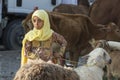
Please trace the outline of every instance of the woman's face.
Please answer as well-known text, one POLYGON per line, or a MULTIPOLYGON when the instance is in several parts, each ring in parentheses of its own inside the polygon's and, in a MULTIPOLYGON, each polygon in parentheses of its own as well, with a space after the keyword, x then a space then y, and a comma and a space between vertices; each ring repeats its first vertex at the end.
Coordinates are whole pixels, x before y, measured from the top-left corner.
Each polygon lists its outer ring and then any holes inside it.
POLYGON ((35 16, 33 18, 33 24, 34 28, 39 29, 41 29, 43 27, 44 23, 44 21, 39 18, 35 16))

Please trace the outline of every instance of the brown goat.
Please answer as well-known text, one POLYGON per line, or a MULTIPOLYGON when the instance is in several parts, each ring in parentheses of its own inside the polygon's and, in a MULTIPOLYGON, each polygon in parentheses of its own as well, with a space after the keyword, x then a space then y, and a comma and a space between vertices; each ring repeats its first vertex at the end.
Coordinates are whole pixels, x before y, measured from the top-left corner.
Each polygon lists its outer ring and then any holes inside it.
POLYGON ((61 66, 57 65, 44 62, 40 63, 32 63, 28 65, 26 65, 20 68, 16 74, 13 80, 80 80, 79 77, 76 72, 70 69, 66 69, 61 66))

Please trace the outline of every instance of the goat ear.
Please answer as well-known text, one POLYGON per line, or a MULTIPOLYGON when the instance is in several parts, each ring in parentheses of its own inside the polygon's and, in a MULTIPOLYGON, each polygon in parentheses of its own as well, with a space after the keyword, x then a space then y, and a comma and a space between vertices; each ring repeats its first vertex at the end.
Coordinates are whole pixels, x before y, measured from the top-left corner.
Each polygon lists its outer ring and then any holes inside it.
POLYGON ((103 30, 107 32, 111 32, 112 30, 112 28, 110 27, 105 26, 107 27, 102 29, 103 30))
POLYGON ((78 66, 82 66, 82 65, 86 64, 89 57, 89 55, 85 55, 85 56, 79 58, 78 65, 78 66))
POLYGON ((97 56, 97 58, 95 60, 96 63, 100 63, 102 58, 101 56, 97 56))
POLYGON ((110 23, 106 25, 106 31, 109 32, 110 32, 115 28, 116 24, 112 22, 110 22, 110 23))

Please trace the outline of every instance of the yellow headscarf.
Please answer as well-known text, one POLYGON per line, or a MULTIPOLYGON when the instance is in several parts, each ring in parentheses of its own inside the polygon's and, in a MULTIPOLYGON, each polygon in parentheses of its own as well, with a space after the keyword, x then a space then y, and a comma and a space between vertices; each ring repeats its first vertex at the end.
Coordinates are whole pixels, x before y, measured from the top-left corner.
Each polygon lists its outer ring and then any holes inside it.
POLYGON ((27 62, 27 58, 26 58, 24 53, 25 49, 24 48, 26 40, 31 41, 35 40, 40 41, 44 41, 48 39, 52 36, 53 31, 54 30, 50 29, 50 24, 48 15, 46 11, 44 10, 37 10, 33 13, 32 18, 32 23, 33 21, 33 17, 36 16, 42 20, 44 21, 44 23, 43 27, 39 30, 35 29, 35 28, 27 33, 24 38, 22 43, 23 45, 21 55, 22 59, 21 60, 21 66, 25 64, 27 62))

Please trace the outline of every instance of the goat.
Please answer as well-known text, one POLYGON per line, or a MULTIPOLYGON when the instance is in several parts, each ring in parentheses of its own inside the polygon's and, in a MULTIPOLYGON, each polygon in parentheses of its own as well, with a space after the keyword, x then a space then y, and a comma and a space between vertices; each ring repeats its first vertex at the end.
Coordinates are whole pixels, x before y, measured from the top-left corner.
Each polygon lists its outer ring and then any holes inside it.
POLYGON ((120 53, 120 42, 112 41, 100 40, 96 42, 96 47, 101 47, 107 50, 110 54, 111 60, 112 58, 112 63, 108 65, 107 66, 107 79, 109 80, 113 80, 114 77, 120 80, 120 64, 119 66, 120 57, 119 59, 120 53))
POLYGON ((104 49, 100 48, 96 48, 87 55, 88 57, 88 59, 86 65, 77 67, 78 68, 72 69, 67 69, 59 65, 54 64, 45 62, 41 62, 41 63, 36 62, 31 64, 27 64, 19 69, 16 74, 14 78, 14 80, 102 80, 103 72, 102 70, 106 63, 109 63, 111 60, 110 56, 108 54, 104 49))
POLYGON ((83 58, 84 60, 84 57, 88 59, 87 60, 86 63, 87 61, 86 65, 80 66, 77 68, 75 70, 80 77, 80 80, 102 80, 104 73, 103 68, 105 67, 106 63, 111 63, 111 59, 108 53, 109 52, 105 52, 107 51, 102 48, 95 48, 95 49, 91 51, 88 55, 84 56, 83 58))

